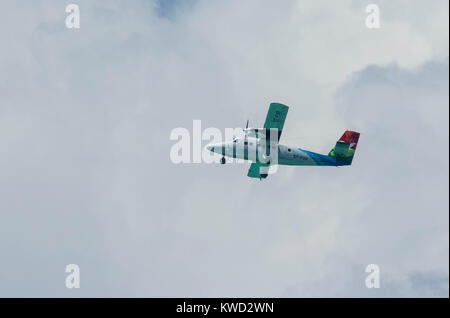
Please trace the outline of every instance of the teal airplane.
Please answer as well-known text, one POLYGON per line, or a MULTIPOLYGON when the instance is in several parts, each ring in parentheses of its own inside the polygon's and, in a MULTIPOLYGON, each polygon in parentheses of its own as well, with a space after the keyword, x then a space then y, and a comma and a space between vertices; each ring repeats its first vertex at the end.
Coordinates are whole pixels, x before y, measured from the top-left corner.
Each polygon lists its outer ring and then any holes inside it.
POLYGON ((360 133, 348 130, 346 131, 327 155, 320 154, 299 148, 291 147, 279 144, 279 140, 281 136, 289 107, 279 103, 271 103, 266 118, 265 123, 263 128, 248 128, 248 121, 242 137, 221 143, 208 145, 207 149, 212 152, 222 155, 221 164, 225 164, 226 160, 225 157, 228 157, 253 161, 248 172, 248 177, 262 179, 267 177, 270 172, 270 167, 274 165, 307 166, 344 166, 351 165, 354 156, 360 133))

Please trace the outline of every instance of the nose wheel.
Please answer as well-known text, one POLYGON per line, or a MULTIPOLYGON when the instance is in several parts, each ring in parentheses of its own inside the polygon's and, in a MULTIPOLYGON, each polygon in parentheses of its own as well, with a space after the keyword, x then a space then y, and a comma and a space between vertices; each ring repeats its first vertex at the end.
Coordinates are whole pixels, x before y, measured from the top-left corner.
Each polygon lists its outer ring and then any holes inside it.
POLYGON ((226 162, 225 156, 224 158, 223 156, 220 160, 221 165, 222 164, 225 164, 226 162))

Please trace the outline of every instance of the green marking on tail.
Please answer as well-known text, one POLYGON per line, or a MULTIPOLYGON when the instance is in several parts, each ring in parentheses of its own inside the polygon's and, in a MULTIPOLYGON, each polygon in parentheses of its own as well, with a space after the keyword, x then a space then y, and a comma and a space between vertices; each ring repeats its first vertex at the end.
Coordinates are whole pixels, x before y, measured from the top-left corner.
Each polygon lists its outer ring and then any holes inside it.
POLYGON ((355 152, 357 144, 359 139, 360 133, 348 130, 346 130, 342 136, 337 142, 334 148, 329 152, 328 156, 334 158, 343 164, 350 165, 352 162, 355 152))

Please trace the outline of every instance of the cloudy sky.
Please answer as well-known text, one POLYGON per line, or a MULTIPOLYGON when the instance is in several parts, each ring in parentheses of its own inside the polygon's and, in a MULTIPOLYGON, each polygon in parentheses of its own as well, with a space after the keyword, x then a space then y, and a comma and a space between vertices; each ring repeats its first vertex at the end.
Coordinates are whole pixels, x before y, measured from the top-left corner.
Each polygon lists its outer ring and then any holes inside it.
POLYGON ((340 297, 449 296, 449 1, 376 1, 380 9, 381 29, 368 29, 365 24, 367 1, 160 0, 106 1, 76 0, 81 12, 81 29, 66 29, 66 0, 3 0, 0 7, 0 296, 65 297, 95 296, 194 297, 340 297), (248 118, 253 125, 262 125, 270 102, 277 101, 291 106, 281 142, 326 154, 346 128, 362 132, 352 167, 283 167, 263 182, 246 177, 248 165, 172 164, 169 154, 174 142, 168 139, 173 128, 184 127, 192 131, 192 120, 201 119, 203 128, 241 127, 248 118), (65 288, 65 265, 73 263, 81 266, 81 289, 65 288), (373 263, 380 266, 380 289, 365 288, 366 266, 373 263))

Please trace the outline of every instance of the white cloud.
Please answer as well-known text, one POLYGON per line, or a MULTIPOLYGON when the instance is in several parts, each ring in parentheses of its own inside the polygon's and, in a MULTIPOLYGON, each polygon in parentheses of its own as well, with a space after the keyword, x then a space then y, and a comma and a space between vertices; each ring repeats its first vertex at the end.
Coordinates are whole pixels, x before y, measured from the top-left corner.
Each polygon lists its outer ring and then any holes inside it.
POLYGON ((64 288, 64 267, 70 263, 80 264, 82 286, 77 296, 271 296, 372 295, 363 287, 365 265, 377 261, 390 284, 374 295, 421 295, 414 286, 425 285, 424 294, 448 294, 448 158, 448 62, 439 62, 448 56, 448 2, 381 2, 382 29, 369 31, 365 26, 365 5, 358 2, 273 1, 198 1, 174 11, 168 17, 156 11, 156 2, 80 1, 81 29, 76 31, 64 28, 64 6, 51 1, 22 2, 5 0, 1 5, 0 36, 5 39, 0 50, 0 126, 1 202, 0 249, 4 256, 0 276, 0 294, 10 296, 74 296, 64 288), (354 166, 347 168, 279 168, 279 173, 263 183, 246 178, 246 166, 174 165, 169 162, 170 130, 179 126, 191 127, 193 119, 202 119, 204 126, 229 127, 244 124, 246 119, 262 124, 269 102, 278 100, 291 106, 282 141, 320 152, 327 152, 345 128, 361 129, 362 135, 354 166), (23 276, 32 269, 32 278, 23 276))

